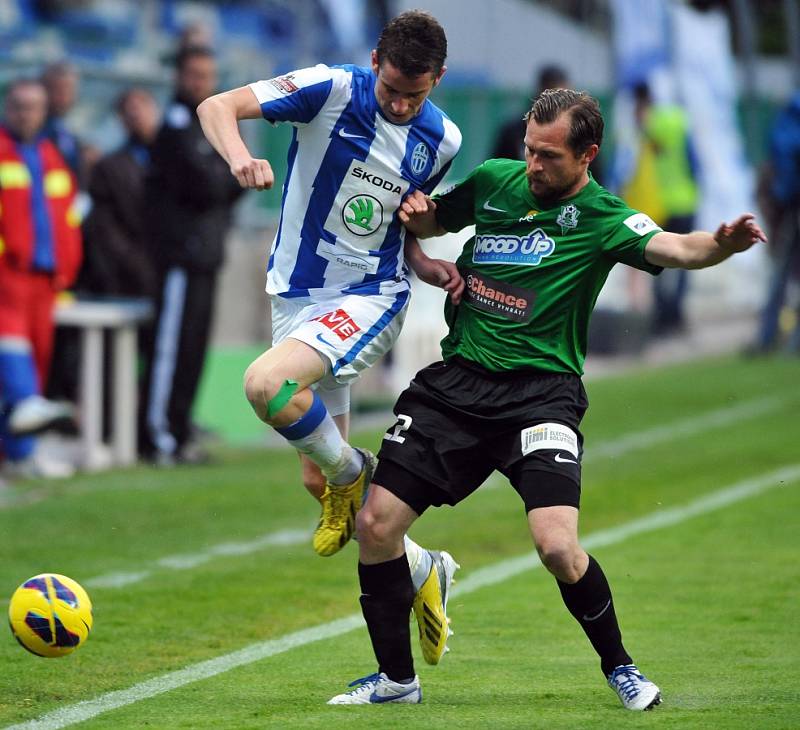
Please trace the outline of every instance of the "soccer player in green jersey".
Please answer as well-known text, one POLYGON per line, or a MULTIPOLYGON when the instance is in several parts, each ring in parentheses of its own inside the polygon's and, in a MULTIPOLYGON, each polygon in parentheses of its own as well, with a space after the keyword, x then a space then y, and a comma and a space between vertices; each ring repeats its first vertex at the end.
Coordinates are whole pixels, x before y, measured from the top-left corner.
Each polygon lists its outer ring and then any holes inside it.
POLYGON ((624 647, 609 585, 599 563, 581 548, 577 532, 583 436, 578 428, 588 404, 581 380, 591 310, 612 266, 621 262, 657 275, 663 267, 695 269, 714 265, 766 238, 750 214, 710 232, 679 234, 662 231, 646 214, 633 210, 594 181, 587 171, 602 142, 603 122, 596 100, 584 93, 559 88, 541 93, 527 116, 525 162, 489 159, 449 192, 431 199, 420 193, 406 199, 399 215, 409 230, 422 238, 475 225, 476 230, 457 262, 467 284, 462 304, 445 309, 450 332, 442 342, 443 360, 420 371, 395 404, 396 423, 385 434, 368 500, 357 516, 361 604, 379 667, 376 673, 353 683, 353 689, 330 700, 333 705, 421 701, 421 691, 411 655, 408 618, 414 592, 403 550, 403 535, 428 506, 454 505, 475 491, 495 469, 505 475, 524 501, 531 535, 543 565, 554 575, 566 607, 581 626, 598 655, 604 676, 627 710, 647 710, 661 702, 660 689, 641 673, 624 647))

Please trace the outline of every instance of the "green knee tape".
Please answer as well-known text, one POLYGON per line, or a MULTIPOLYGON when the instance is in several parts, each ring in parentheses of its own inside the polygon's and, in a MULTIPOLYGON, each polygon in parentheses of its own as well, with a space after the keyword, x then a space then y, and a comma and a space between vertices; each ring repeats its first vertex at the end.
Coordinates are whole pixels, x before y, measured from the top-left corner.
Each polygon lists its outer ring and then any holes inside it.
POLYGON ((267 404, 267 417, 272 418, 282 409, 283 409, 293 396, 298 388, 298 382, 287 379, 281 386, 276 394, 267 404))

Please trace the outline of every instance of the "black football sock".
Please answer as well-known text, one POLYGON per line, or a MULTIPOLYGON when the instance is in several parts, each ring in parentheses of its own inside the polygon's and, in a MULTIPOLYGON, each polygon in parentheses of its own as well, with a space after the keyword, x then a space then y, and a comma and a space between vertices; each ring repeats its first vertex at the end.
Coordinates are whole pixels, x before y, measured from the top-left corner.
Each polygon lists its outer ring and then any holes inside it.
POLYGON ((602 569, 593 557, 589 555, 589 563, 585 574, 573 585, 556 580, 565 605, 581 626, 601 659, 601 668, 605 676, 609 676, 615 667, 633 663, 623 646, 610 588, 602 569))
POLYGON ((399 558, 381 563, 369 565, 358 563, 361 594, 360 601, 369 632, 375 655, 379 664, 379 671, 384 672, 392 681, 403 682, 415 676, 410 641, 409 617, 415 593, 406 554, 399 558))

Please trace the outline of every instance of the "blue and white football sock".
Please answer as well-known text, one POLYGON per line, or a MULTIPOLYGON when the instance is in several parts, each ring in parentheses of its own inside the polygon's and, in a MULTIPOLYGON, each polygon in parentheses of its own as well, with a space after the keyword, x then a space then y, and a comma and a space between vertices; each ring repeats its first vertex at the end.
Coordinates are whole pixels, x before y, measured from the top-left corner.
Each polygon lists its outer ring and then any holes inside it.
POLYGON ((359 475, 363 467, 363 459, 359 452, 353 448, 345 441, 336 425, 319 396, 314 392, 312 404, 308 411, 297 421, 287 426, 274 429, 280 434, 295 448, 320 467, 323 474, 332 485, 344 485, 352 483, 359 475))

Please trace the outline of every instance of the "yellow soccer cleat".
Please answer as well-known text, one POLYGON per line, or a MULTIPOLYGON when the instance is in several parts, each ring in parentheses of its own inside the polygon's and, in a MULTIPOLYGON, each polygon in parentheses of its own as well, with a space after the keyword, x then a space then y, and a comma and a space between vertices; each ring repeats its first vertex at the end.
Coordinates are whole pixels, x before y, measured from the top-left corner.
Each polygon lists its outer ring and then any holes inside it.
POLYGON ((460 567, 448 552, 429 551, 432 558, 432 566, 428 577, 414 598, 413 608, 419 628, 419 636, 424 660, 429 664, 436 665, 448 650, 447 639, 453 633, 449 625, 450 621, 446 614, 448 595, 455 571, 460 567))
POLYGON ((321 498, 322 510, 320 520, 313 537, 313 546, 316 553, 321 556, 331 556, 340 550, 350 540, 355 530, 355 515, 361 507, 377 463, 375 456, 369 451, 362 449, 355 449, 362 455, 364 462, 361 472, 353 483, 345 485, 332 485, 328 482, 321 498))

